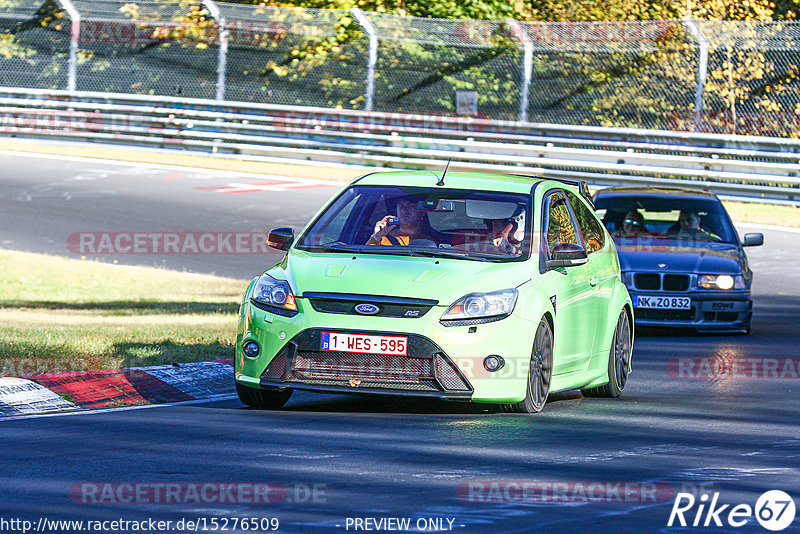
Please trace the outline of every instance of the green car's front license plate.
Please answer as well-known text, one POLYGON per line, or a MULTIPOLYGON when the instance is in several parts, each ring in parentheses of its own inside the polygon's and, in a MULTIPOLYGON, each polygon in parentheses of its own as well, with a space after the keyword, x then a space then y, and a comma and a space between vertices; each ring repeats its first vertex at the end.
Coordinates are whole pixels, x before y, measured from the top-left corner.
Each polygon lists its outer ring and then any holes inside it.
POLYGON ((328 351, 356 353, 386 355, 407 355, 408 338, 404 336, 388 336, 372 335, 352 334, 332 332, 323 332, 321 338, 321 350, 328 351))
POLYGON ((652 296, 645 295, 637 295, 632 297, 633 306, 636 308, 655 309, 691 309, 691 298, 687 297, 652 296))

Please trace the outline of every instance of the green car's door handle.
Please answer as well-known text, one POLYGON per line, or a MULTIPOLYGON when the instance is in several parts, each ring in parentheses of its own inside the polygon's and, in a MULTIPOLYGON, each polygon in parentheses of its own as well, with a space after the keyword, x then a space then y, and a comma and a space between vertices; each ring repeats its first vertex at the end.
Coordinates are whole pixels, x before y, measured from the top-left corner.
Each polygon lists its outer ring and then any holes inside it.
POLYGON ((591 277, 589 280, 589 282, 590 286, 594 287, 597 286, 598 282, 598 279, 595 277, 591 277))

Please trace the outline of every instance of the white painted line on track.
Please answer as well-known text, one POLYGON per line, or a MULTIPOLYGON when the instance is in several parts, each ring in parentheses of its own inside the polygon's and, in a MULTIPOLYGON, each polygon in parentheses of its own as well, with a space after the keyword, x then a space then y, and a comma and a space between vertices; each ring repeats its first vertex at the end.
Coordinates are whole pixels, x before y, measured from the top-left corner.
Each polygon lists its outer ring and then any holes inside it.
POLYGON ((68 411, 26 415, 22 416, 0 417, 0 424, 7 421, 22 420, 51 417, 76 416, 81 416, 120 411, 126 411, 142 409, 159 408, 174 406, 189 405, 220 401, 231 400, 238 398, 236 394, 221 394, 205 398, 171 403, 138 405, 93 409, 82 409, 78 411, 68 411))
POLYGON ((282 175, 263 174, 230 170, 212 169, 201 167, 140 162, 134 162, 77 156, 70 156, 34 153, 21 151, 0 150, 0 155, 9 156, 16 156, 63 161, 70 161, 133 167, 157 169, 171 171, 200 172, 212 174, 224 173, 228 176, 242 176, 262 179, 288 179, 301 182, 342 187, 349 182, 343 181, 301 178, 282 175))

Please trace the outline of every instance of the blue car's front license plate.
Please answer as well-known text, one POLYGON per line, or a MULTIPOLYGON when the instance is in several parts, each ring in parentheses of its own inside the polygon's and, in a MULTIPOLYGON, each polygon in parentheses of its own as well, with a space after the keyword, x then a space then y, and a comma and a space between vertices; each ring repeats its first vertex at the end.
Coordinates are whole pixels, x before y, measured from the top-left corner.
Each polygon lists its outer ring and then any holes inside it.
POLYGON ((637 295, 631 297, 634 308, 659 309, 691 309, 691 298, 687 297, 659 296, 637 295))

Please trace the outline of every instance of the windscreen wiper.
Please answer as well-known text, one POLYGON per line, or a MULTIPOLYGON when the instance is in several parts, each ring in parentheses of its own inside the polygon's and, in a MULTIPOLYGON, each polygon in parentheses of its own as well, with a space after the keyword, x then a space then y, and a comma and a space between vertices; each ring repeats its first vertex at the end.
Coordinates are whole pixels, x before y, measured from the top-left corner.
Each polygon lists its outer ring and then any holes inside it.
POLYGON ((457 251, 449 249, 438 249, 434 250, 422 249, 411 249, 415 255, 433 257, 446 257, 464 259, 475 261, 481 261, 485 262, 490 260, 482 256, 477 256, 465 251, 457 251))
POLYGON ((346 252, 350 253, 355 252, 360 252, 360 247, 351 246, 341 242, 333 242, 328 244, 318 245, 303 245, 297 248, 316 251, 329 252, 346 252))
POLYGON ((354 253, 377 254, 384 254, 397 255, 412 256, 416 255, 413 250, 406 247, 402 247, 370 245, 351 245, 341 242, 334 242, 322 245, 309 245, 303 248, 317 251, 328 252, 341 252, 354 253))

